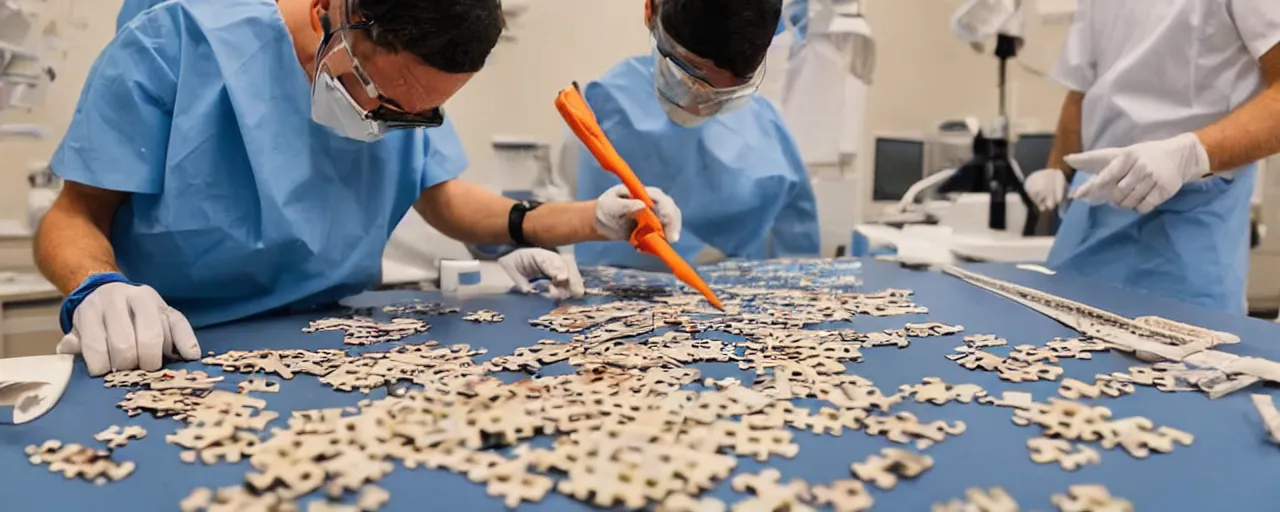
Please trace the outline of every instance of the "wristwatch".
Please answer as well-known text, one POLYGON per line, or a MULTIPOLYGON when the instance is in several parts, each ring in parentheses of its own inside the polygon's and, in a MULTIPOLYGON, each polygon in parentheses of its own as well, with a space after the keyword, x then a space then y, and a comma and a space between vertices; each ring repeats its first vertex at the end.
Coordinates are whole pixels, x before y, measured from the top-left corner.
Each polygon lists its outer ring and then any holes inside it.
POLYGON ((531 211, 541 206, 544 203, 537 201, 527 200, 517 202, 512 206, 509 212, 508 223, 508 228, 509 236, 516 245, 523 248, 534 247, 526 238, 524 232, 523 223, 526 215, 531 211))

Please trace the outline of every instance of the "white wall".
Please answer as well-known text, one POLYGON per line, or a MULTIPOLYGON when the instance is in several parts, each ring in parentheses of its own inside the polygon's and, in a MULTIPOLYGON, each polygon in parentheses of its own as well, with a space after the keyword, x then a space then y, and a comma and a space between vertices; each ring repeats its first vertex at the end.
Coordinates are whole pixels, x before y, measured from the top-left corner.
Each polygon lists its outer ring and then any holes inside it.
MULTIPOLYGON (((47 160, 63 135, 74 111, 80 91, 89 69, 97 54, 113 36, 115 20, 122 0, 45 0, 42 11, 42 19, 54 22, 60 33, 64 52, 49 56, 57 70, 57 80, 50 86, 44 106, 28 111, 12 109, 3 112, 0 123, 38 123, 50 128, 50 136, 41 142, 24 139, 0 140, 0 219, 20 218, 25 224, 27 183, 26 177, 28 162, 47 160)), ((26 0, 25 4, 39 6, 41 2, 26 0)), ((40 22, 33 31, 38 32, 44 25, 40 22)))
MULTIPOLYGON (((489 140, 495 135, 525 135, 558 145, 564 132, 553 102, 557 92, 574 80, 587 81, 602 74, 623 58, 648 52, 648 36, 643 23, 643 0, 535 0, 526 14, 512 28, 519 41, 503 43, 491 58, 487 69, 445 106, 456 124, 473 164, 465 178, 494 187, 526 184, 531 177, 502 176, 496 168, 489 140)), ((940 120, 971 115, 994 116, 996 101, 994 57, 976 54, 951 35, 947 21, 960 0, 866 0, 865 12, 875 28, 880 52, 875 85, 871 88, 866 128, 868 149, 876 131, 924 131, 940 120)), ((46 106, 30 113, 9 112, 7 122, 39 122, 51 126, 55 137, 41 142, 14 141, 0 144, 0 218, 25 216, 25 167, 28 160, 48 158, 69 121, 87 70, 98 50, 110 39, 120 0, 78 0, 77 13, 87 24, 76 37, 64 36, 71 45, 46 106)), ((1046 81, 1016 68, 1011 76, 1017 83, 1015 114, 1052 128, 1063 91, 1046 81)), ((1023 59, 1042 69, 1049 67, 1060 43, 1062 28, 1031 30, 1023 59)), ((870 158, 859 159, 864 179, 870 158)), ((75 0, 49 0, 56 5, 75 0)))
POLYGON ((445 107, 458 127, 472 163, 467 179, 497 187, 527 185, 533 176, 504 176, 496 168, 490 142, 493 135, 530 136, 557 147, 563 136, 563 123, 553 104, 558 92, 575 80, 584 83, 600 76, 624 58, 649 52, 649 36, 644 24, 642 0, 533 0, 530 9, 512 26, 517 42, 503 42, 491 57, 485 70, 445 107))

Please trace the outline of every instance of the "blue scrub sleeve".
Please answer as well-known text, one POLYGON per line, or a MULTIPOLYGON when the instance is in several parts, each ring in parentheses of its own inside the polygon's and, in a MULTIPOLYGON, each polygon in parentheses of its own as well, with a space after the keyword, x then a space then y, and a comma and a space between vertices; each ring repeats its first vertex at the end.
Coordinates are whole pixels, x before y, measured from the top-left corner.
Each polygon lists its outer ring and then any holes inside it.
POLYGON ((421 190, 425 190, 439 184, 459 177, 469 167, 469 161, 460 139, 450 118, 446 118, 445 123, 438 127, 425 130, 428 146, 426 161, 426 168, 422 175, 421 190))
POLYGON ((144 11, 151 7, 166 1, 164 0, 124 0, 121 9, 117 15, 116 30, 120 31, 130 22, 144 11))
POLYGON ((816 199, 808 179, 803 179, 795 185, 795 190, 778 215, 771 230, 772 257, 818 257, 821 251, 821 239, 816 207, 816 199))
POLYGON ((177 86, 176 63, 182 40, 175 23, 166 15, 150 15, 139 18, 109 43, 92 66, 67 133, 51 160, 51 169, 63 179, 102 189, 145 194, 159 193, 163 186, 167 149, 177 86))

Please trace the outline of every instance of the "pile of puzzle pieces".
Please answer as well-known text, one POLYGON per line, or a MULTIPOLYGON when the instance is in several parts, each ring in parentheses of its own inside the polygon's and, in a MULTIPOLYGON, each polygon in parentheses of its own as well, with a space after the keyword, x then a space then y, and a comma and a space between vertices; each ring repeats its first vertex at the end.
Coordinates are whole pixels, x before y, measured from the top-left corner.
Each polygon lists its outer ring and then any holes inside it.
MULTIPOLYGON (((460 313, 458 308, 422 302, 384 307, 391 320, 373 321, 371 313, 314 321, 305 332, 342 331, 344 343, 361 349, 231 351, 206 357, 203 364, 250 376, 229 390, 216 388, 225 379, 197 371, 125 372, 108 376, 106 386, 129 388, 119 406, 131 416, 144 413, 175 419, 181 426, 165 440, 184 449, 180 456, 185 463, 218 464, 247 460, 252 469, 241 486, 193 490, 181 510, 297 510, 299 499, 320 491, 329 499, 311 503, 308 510, 378 510, 391 496, 375 484, 397 467, 438 469, 462 474, 508 506, 538 501, 552 491, 595 506, 676 511, 804 510, 825 505, 840 511, 863 511, 873 506, 867 486, 890 491, 903 479, 918 478, 934 465, 924 450, 966 432, 965 424, 893 410, 901 402, 1011 407, 1017 424, 1044 428, 1044 436, 1027 440, 1032 461, 1059 464, 1065 471, 1100 462, 1091 442, 1142 457, 1193 441, 1189 435, 1136 418, 1112 421, 1094 408, 1066 400, 1034 401, 1030 394, 1009 392, 996 399, 979 386, 929 377, 890 393, 850 371, 869 350, 910 347, 911 339, 957 336, 964 327, 937 322, 907 323, 900 329, 866 332, 849 329, 815 329, 861 317, 927 314, 908 290, 856 291, 856 278, 795 274, 793 261, 765 267, 726 265, 707 273, 764 281, 719 289, 726 311, 712 310, 699 296, 643 283, 591 289, 590 293, 617 297, 612 303, 562 307, 530 322, 547 331, 573 335, 571 340, 530 340, 530 345, 493 357, 471 346, 405 341, 429 330, 428 317, 460 313), (734 475, 740 456, 761 461, 798 455, 795 430, 838 436, 855 430, 899 444, 863 461, 851 461, 848 474, 829 482, 784 481, 776 470, 734 475), (356 408, 287 411, 287 428, 265 429, 278 416, 262 397, 298 375, 312 375, 338 392, 391 391, 383 398, 364 400, 356 408), (730 363, 752 373, 749 379, 704 379, 692 364, 730 363), (724 480, 750 497, 730 507, 702 494, 724 480), (543 377, 542 369, 567 364, 572 373, 543 377), (825 402, 817 409, 794 405, 801 398, 825 402), (498 376, 512 371, 529 375, 516 383, 498 376), (715 339, 715 332, 741 336, 737 343, 715 339), (554 438, 551 447, 534 447, 538 437, 554 438), (352 494, 360 497, 354 506, 340 502, 352 494)), ((1011 347, 1001 337, 968 335, 951 359, 968 369, 995 372, 1010 383, 1060 379, 1059 359, 1088 359, 1108 346, 1086 338, 1011 347)), ((1068 398, 1116 397, 1132 392, 1135 384, 1182 392, 1190 375, 1173 366, 1136 367, 1126 374, 1099 375, 1095 384, 1065 378, 1058 393, 1068 398)), ((478 324, 506 321, 499 313, 481 310, 466 316, 478 324)), ((1003 496, 978 490, 969 502, 1004 503, 1003 496)))

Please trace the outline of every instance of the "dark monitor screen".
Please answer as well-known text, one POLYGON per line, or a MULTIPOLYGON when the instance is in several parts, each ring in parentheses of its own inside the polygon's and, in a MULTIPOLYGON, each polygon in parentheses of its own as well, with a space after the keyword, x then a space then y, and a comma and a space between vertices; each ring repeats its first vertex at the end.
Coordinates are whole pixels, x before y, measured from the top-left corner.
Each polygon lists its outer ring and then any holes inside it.
POLYGON ((923 142, 918 140, 885 138, 877 138, 875 143, 873 201, 900 201, 909 188, 923 178, 925 153, 923 142))
POLYGON ((1027 134, 1021 136, 1016 143, 1014 151, 1014 158, 1023 172, 1024 176, 1046 167, 1054 142, 1054 134, 1027 134))

